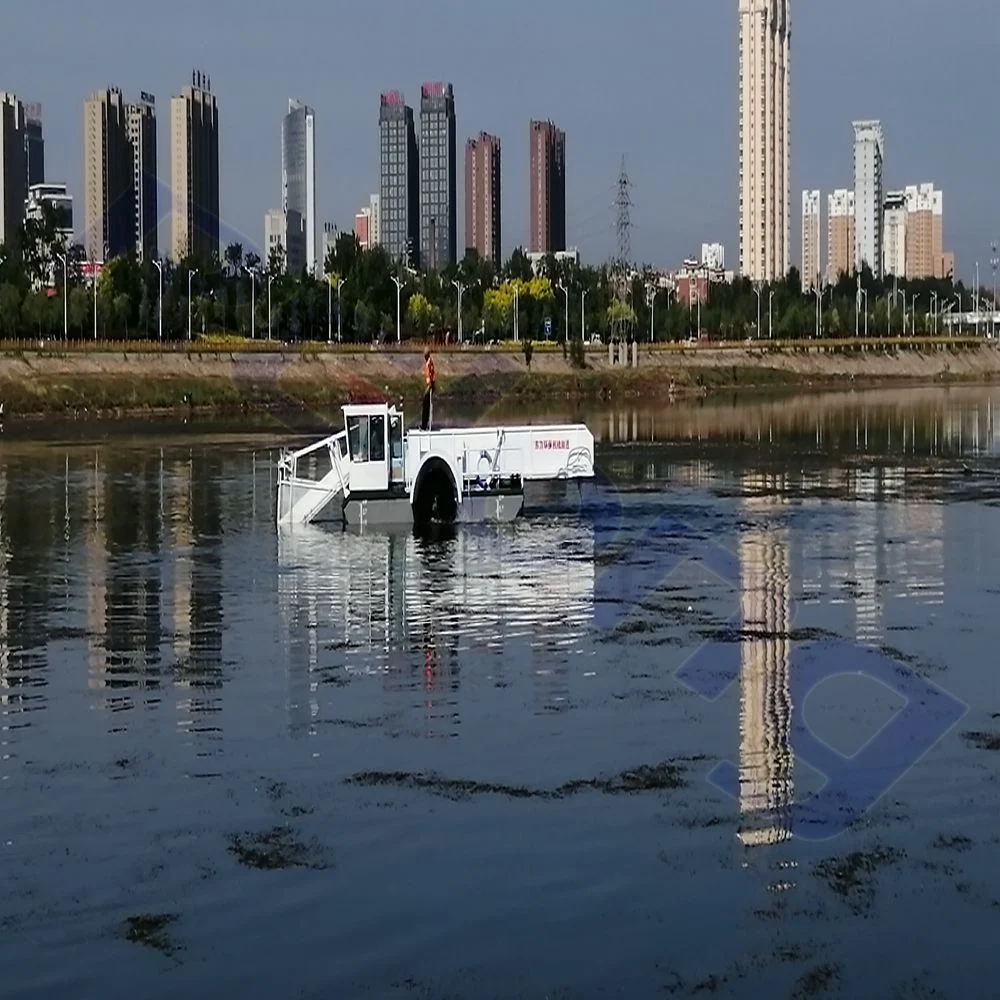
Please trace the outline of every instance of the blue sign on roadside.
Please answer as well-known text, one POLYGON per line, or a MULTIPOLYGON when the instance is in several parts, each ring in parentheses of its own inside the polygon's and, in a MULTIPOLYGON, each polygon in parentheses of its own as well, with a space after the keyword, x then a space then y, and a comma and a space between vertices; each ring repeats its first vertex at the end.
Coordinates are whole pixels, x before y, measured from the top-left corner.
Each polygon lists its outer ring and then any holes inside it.
POLYGON ((545 318, 544 328, 546 337, 550 336, 552 332, 552 320, 550 316, 545 318))

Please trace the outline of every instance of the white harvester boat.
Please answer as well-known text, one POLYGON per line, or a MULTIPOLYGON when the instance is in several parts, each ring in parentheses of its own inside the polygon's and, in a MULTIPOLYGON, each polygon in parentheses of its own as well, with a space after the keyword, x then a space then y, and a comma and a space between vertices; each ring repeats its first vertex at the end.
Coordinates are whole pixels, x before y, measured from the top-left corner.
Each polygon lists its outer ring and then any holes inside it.
POLYGON ((430 431, 404 430, 402 411, 387 403, 343 406, 345 429, 298 451, 283 450, 278 463, 277 521, 279 526, 309 523, 332 518, 354 526, 415 524, 513 520, 523 511, 525 482, 592 478, 594 474, 594 438, 585 425, 450 428, 430 431))

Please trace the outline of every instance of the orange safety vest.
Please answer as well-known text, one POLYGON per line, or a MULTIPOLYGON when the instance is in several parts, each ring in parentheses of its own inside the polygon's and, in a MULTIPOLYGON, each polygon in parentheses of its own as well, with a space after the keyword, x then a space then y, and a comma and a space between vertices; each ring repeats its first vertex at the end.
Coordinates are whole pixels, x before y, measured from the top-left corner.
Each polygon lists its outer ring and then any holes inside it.
POLYGON ((434 365, 432 359, 428 358, 425 362, 425 380, 426 386, 432 389, 435 388, 436 380, 436 374, 434 365))

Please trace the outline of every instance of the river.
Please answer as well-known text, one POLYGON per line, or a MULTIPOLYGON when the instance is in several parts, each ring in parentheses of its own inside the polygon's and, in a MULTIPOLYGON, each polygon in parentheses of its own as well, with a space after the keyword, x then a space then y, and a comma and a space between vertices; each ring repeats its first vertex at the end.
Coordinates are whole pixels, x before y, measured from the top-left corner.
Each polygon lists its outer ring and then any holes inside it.
MULTIPOLYGON (((964 387, 693 400, 655 407, 621 404, 537 411, 536 419, 586 419, 598 440, 598 483, 532 491, 532 512, 513 526, 465 528, 431 537, 313 527, 279 535, 274 526, 274 463, 281 427, 6 429, 0 455, 0 996, 24 997, 550 998, 716 996, 966 997, 995 995, 1000 917, 1000 687, 995 649, 1000 648, 1000 389, 964 387)), ((471 416, 485 423, 525 416, 501 407, 471 416)))

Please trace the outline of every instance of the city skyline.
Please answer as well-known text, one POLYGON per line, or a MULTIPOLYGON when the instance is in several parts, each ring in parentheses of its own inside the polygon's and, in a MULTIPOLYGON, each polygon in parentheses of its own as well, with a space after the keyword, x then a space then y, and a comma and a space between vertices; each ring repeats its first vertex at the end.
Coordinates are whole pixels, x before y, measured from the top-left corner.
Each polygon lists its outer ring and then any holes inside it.
MULTIPOLYGON (((450 79, 459 97, 458 142, 487 129, 504 143, 503 253, 528 242, 527 121, 550 116, 566 131, 575 152, 567 186, 568 240, 590 261, 604 260, 614 249, 613 183, 622 152, 627 153, 636 204, 635 258, 666 265, 691 255, 704 240, 720 240, 735 259, 738 242, 738 21, 735 0, 664 10, 662 4, 635 0, 648 28, 635 48, 605 53, 597 18, 568 18, 559 3, 542 16, 520 53, 527 68, 497 87, 495 77, 511 47, 511 18, 453 3, 433 3, 417 18, 401 3, 390 1, 385 12, 352 11, 336 15, 359 43, 331 65, 319 40, 307 36, 302 54, 274 61, 269 43, 278 17, 268 13, 240 19, 240 45, 225 43, 234 23, 224 2, 208 12, 183 0, 172 12, 151 12, 148 27, 163 36, 155 51, 126 43, 132 27, 123 3, 107 0, 109 17, 118 9, 125 44, 102 56, 103 39, 81 11, 67 11, 45 39, 53 59, 37 64, 26 55, 36 22, 23 10, 13 9, 0 48, 5 75, 0 88, 44 105, 47 181, 64 181, 82 206, 80 102, 106 80, 118 81, 126 92, 175 93, 193 62, 208 67, 225 114, 221 145, 222 211, 226 228, 259 243, 261 213, 275 202, 273 178, 280 169, 280 149, 266 139, 289 93, 302 94, 325 124, 318 139, 320 217, 348 230, 358 206, 377 188, 377 146, 370 108, 376 94, 397 81, 410 90, 422 79, 450 79), (671 128, 658 137, 642 123, 661 111, 661 93, 680 90, 691 76, 699 78, 699 100, 686 107, 671 101, 671 128), (588 71, 573 87, 561 86, 568 63, 551 55, 545 33, 559 28, 588 71), (392 74, 374 67, 364 53, 370 43, 385 46, 384 20, 395 12, 408 29, 387 45, 392 74), (460 38, 486 40, 485 51, 466 51, 439 38, 443 19, 460 38), (195 40, 181 30, 183 11, 197 12, 203 28, 195 40), (255 52, 269 71, 255 75, 245 69, 255 52), (350 101, 324 97, 342 89, 350 101)), ((834 190, 851 182, 850 150, 841 138, 852 120, 871 117, 890 122, 892 176, 931 177, 948 196, 947 240, 966 278, 996 236, 993 210, 983 212, 982 201, 992 197, 991 142, 976 125, 990 105, 985 77, 973 68, 986 62, 988 30, 959 32, 926 0, 876 5, 847 0, 837 18, 809 4, 793 5, 792 189, 834 190), (939 60, 943 51, 951 69, 929 94, 920 54, 939 60), (850 25, 863 15, 870 30, 858 34, 850 25), (896 47, 877 42, 890 34, 907 40, 896 47)), ((994 6, 980 0, 960 0, 961 17, 986 29, 1000 20, 994 6)), ((281 20, 324 22, 323 8, 303 0, 292 0, 281 20)), ((169 144, 161 135, 158 174, 169 179, 169 144)), ((793 211, 791 263, 799 260, 799 234, 793 211)), ((168 219, 159 246, 170 246, 168 219)))

